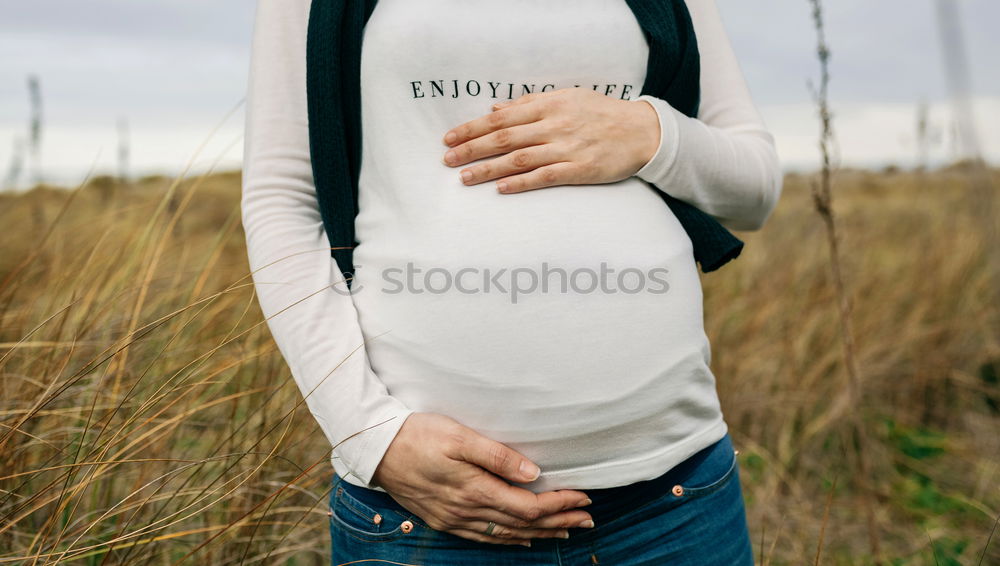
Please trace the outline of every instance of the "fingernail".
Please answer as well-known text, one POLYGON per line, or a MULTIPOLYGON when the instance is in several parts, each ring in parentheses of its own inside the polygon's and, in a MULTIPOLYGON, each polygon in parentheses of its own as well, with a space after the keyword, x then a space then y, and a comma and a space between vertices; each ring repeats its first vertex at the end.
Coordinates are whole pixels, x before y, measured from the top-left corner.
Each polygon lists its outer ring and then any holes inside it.
POLYGON ((445 153, 443 160, 445 164, 449 164, 457 158, 457 154, 452 150, 449 150, 449 151, 445 153))
POLYGON ((457 134, 454 132, 450 132, 445 136, 444 140, 447 145, 451 145, 457 138, 457 134))
POLYGON ((496 185, 499 192, 505 192, 507 189, 508 185, 507 183, 502 181, 498 181, 496 185))
POLYGON ((461 175, 463 182, 467 182, 470 181, 473 175, 471 171, 465 170, 461 171, 461 175))
POLYGON ((594 523, 593 520, 585 520, 579 524, 579 527, 584 528, 590 528, 594 527, 594 523))
POLYGON ((593 502, 590 498, 587 498, 578 503, 577 506, 578 507, 589 505, 593 502))
POLYGON ((522 544, 520 545, 527 547, 531 547, 531 542, 529 541, 525 541, 518 544, 522 544))
POLYGON ((569 532, 564 530, 559 532, 557 536, 560 538, 567 539, 569 538, 569 532))
POLYGON ((520 467, 520 471, 524 476, 528 477, 529 481, 534 481, 540 474, 540 469, 535 465, 527 461, 522 461, 520 467))

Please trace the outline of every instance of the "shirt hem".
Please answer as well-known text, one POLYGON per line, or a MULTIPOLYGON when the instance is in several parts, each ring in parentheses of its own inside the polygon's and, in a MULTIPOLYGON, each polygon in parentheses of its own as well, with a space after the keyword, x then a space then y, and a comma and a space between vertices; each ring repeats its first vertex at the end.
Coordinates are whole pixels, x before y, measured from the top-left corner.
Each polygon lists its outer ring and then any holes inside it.
POLYGON ((674 444, 652 455, 636 459, 598 464, 550 472, 543 471, 539 478, 530 483, 512 483, 517 486, 526 488, 536 493, 562 489, 600 489, 622 486, 659 477, 700 450, 721 439, 728 431, 728 425, 722 417, 697 434, 674 444), (615 477, 612 483, 601 482, 593 483, 594 476, 615 477))
MULTIPOLYGON (((723 438, 728 431, 728 424, 721 417, 705 429, 652 455, 621 461, 591 465, 550 472, 543 471, 539 478, 529 483, 509 482, 513 485, 527 489, 535 493, 564 489, 599 489, 617 487, 655 478, 665 473, 702 449, 723 438), (610 475, 616 479, 610 484, 600 481, 593 483, 594 476, 606 477, 610 475)), ((382 487, 362 485, 350 472, 340 473, 335 456, 331 461, 336 471, 342 476, 344 481, 360 487, 386 492, 382 487)))

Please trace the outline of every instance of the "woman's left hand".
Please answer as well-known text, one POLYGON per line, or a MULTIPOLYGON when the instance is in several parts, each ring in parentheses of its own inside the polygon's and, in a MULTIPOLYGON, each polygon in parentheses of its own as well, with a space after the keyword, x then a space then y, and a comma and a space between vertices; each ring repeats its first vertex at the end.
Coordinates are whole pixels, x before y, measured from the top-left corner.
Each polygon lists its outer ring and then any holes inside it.
POLYGON ((616 99, 587 88, 572 87, 545 92, 527 94, 511 101, 493 104, 493 112, 460 125, 445 134, 444 143, 450 147, 443 160, 446 165, 459 166, 493 155, 506 154, 462 169, 464 185, 472 185, 497 179, 497 191, 504 193, 513 193, 565 184, 594 184, 615 182, 630 177, 651 159, 659 145, 660 136, 658 116, 652 106, 644 101, 616 99))

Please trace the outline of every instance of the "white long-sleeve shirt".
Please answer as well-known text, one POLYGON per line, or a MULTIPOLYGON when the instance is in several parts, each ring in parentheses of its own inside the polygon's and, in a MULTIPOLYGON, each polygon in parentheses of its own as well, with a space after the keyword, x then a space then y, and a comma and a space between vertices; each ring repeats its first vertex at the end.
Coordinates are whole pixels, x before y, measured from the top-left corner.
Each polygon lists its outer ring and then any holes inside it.
POLYGON ((757 229, 765 222, 781 193, 781 174, 773 140, 755 107, 713 0, 687 0, 701 55, 701 104, 695 120, 658 98, 640 93, 649 49, 637 21, 623 0, 510 1, 504 6, 464 0, 380 0, 366 26, 361 59, 362 147, 353 290, 348 292, 330 248, 318 208, 310 164, 305 75, 309 0, 258 0, 247 98, 242 209, 249 261, 260 305, 276 343, 308 405, 334 449, 331 464, 346 481, 369 488, 376 467, 407 416, 415 411, 442 413, 525 454, 542 468, 540 478, 522 486, 534 491, 612 487, 656 477, 725 434, 703 323, 701 287, 689 237, 655 190, 663 190, 708 212, 732 229, 757 229), (465 187, 456 168, 442 164, 444 132, 489 111, 492 103, 525 93, 578 86, 626 100, 646 100, 658 114, 661 140, 653 158, 632 177, 615 183, 557 186, 508 195, 497 194, 492 182, 465 187), (560 269, 577 275, 561 290, 560 269), (524 288, 534 278, 550 287, 524 288))

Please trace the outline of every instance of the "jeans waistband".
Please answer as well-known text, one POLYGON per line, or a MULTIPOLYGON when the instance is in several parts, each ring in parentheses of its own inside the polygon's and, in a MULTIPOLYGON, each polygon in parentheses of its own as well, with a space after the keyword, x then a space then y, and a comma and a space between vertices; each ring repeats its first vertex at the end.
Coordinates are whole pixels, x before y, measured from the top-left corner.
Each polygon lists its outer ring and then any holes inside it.
MULTIPOLYGON (((628 485, 608 488, 594 488, 580 489, 593 501, 590 505, 583 507, 593 518, 596 524, 601 524, 625 512, 668 493, 674 485, 681 483, 689 477, 698 466, 716 451, 732 452, 733 448, 730 436, 727 432, 720 440, 694 454, 662 475, 652 479, 636 482, 628 485)), ((391 497, 388 493, 354 485, 335 475, 336 483, 357 499, 371 506, 383 508, 388 507, 405 514, 411 513, 391 497)))

